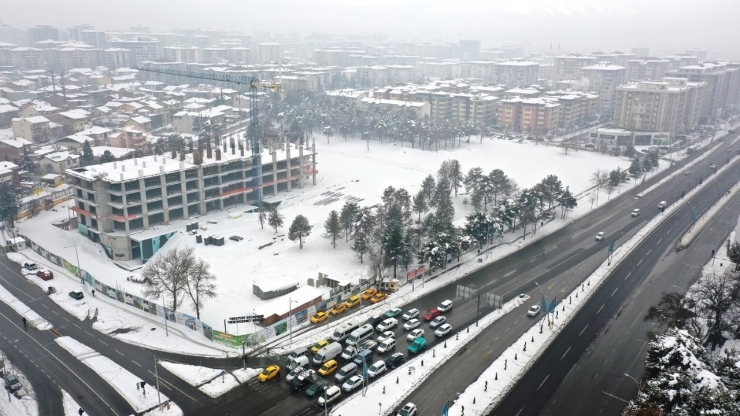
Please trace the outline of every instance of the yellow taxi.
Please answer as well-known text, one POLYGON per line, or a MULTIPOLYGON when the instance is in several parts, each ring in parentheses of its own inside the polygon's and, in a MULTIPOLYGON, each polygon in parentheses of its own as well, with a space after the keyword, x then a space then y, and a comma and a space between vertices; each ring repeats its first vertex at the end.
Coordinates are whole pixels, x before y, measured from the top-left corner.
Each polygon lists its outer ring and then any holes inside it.
POLYGON ((356 306, 360 303, 360 299, 359 295, 353 295, 345 302, 345 306, 348 308, 350 308, 356 306))
POLYGON ((336 304, 330 311, 330 313, 334 316, 335 316, 345 311, 347 307, 345 303, 338 303, 340 304, 336 304))
POLYGON ((377 292, 378 291, 374 288, 370 288, 363 292, 362 295, 362 299, 367 300, 373 297, 377 292))
POLYGON ((267 367, 258 375, 258 379, 262 382, 264 382, 273 378, 279 374, 280 368, 278 365, 271 365, 267 367))
POLYGON ((324 311, 320 311, 310 318, 310 321, 315 324, 323 321, 327 319, 328 317, 328 313, 324 311))
POLYGON ((337 361, 332 359, 332 360, 327 361, 317 372, 323 376, 327 376, 334 372, 337 369, 338 365, 337 361))
POLYGON ((316 354, 320 349, 329 344, 330 343, 326 340, 322 340, 318 342, 311 347, 311 350, 313 354, 316 354))
POLYGON ((379 292, 375 294, 370 300, 373 304, 380 302, 386 299, 387 295, 386 294, 382 292, 379 292))

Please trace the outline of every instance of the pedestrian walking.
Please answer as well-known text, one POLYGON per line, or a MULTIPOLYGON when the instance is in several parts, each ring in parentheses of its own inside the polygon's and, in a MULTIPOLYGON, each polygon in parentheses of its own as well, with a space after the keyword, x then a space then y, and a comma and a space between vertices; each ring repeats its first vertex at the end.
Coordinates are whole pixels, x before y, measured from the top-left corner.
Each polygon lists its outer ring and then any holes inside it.
POLYGON ((22 320, 24 328, 25 330, 27 327, 27 320, 24 316, 22 319, 22 320))
POLYGON ((96 290, 92 289, 92 293, 91 291, 93 297, 95 297, 95 291, 96 290))

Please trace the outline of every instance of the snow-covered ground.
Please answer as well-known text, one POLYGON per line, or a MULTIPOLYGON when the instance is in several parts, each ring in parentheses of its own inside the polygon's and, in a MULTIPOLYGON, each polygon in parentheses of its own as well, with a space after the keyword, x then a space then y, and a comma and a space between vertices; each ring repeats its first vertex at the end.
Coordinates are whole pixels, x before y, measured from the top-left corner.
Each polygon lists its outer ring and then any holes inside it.
POLYGON ((0 391, 0 415, 17 416, 36 416, 39 414, 38 403, 34 390, 23 373, 22 373, 10 362, 5 354, 0 351, 0 358, 3 362, 5 372, 16 376, 23 387, 12 394, 9 399, 8 393, 5 387, 4 377, 0 377, 0 383, 3 387, 0 391))
POLYGON ((250 368, 231 371, 170 362, 159 360, 160 365, 172 373, 192 386, 196 387, 204 393, 212 397, 217 397, 223 394, 254 377, 263 369, 254 369, 250 368))
POLYGON ((79 409, 81 408, 71 395, 62 389, 64 416, 79 416, 79 409))
MULTIPOLYGON (((382 381, 378 381, 369 385, 366 394, 356 393, 344 401, 332 411, 332 415, 350 414, 369 415, 375 415, 375 404, 379 398, 383 398, 384 404, 381 409, 386 413, 403 405, 407 396, 433 372, 452 357, 463 347, 489 326, 500 318, 523 304, 529 300, 529 296, 515 298, 505 304, 501 308, 481 318, 478 326, 474 325, 464 328, 454 328, 458 333, 447 338, 442 346, 438 345, 434 348, 408 360, 406 363, 383 376, 382 381), (394 379, 398 380, 397 384, 394 379)), ((433 332, 429 336, 435 337, 433 332)), ((368 362, 368 366, 373 364, 368 362)))
POLYGON ((21 301, 13 295, 6 289, 0 285, 0 301, 7 304, 28 321, 29 325, 40 330, 50 330, 53 326, 43 318, 21 301))
MULTIPOLYGON (((70 337, 65 336, 54 339, 58 344, 83 363, 89 367, 114 388, 132 407, 138 413, 152 410, 159 405, 158 396, 155 386, 147 385, 142 389, 137 388, 140 378, 131 373, 103 355, 70 337)), ((158 393, 162 402, 168 402, 169 398, 162 393, 158 393)))
MULTIPOLYGON (((576 195, 590 189, 589 177, 597 169, 628 168, 629 160, 623 157, 613 157, 587 151, 571 152, 566 156, 559 147, 500 140, 485 139, 482 144, 474 142, 446 151, 426 151, 388 144, 371 143, 370 151, 366 150, 364 142, 335 140, 327 145, 321 140, 317 141, 319 172, 316 185, 285 194, 280 209, 285 218, 285 225, 276 232, 268 227, 260 230, 255 214, 243 214, 240 207, 198 218, 201 227, 208 227, 202 234, 240 235, 245 239, 240 242, 227 241, 223 247, 196 245, 194 237, 181 232, 172 237, 164 251, 176 246, 196 246, 196 254, 209 261, 218 279, 218 298, 205 304, 202 320, 220 330, 224 318, 248 314, 265 303, 252 294, 252 282, 279 277, 295 278, 304 286, 307 278, 315 278, 321 273, 357 282, 367 271, 367 266, 360 263, 346 242, 339 240, 335 250, 323 236, 323 222, 331 210, 338 210, 350 198, 358 198, 360 206, 376 204, 386 186, 403 187, 412 193, 417 191, 423 178, 429 174, 435 174, 442 161, 453 158, 460 161, 464 171, 479 165, 486 171, 499 167, 523 187, 531 186, 549 174, 556 174, 576 195), (314 227, 302 250, 285 236, 290 223, 298 213, 307 216, 314 227), (331 191, 337 200, 329 201, 331 191), (260 250, 259 246, 273 244, 260 250)), ((66 231, 52 225, 66 220, 70 214, 66 207, 69 203, 57 207, 56 211, 45 211, 30 220, 19 221, 19 231, 52 252, 76 263, 73 245, 77 247, 81 267, 99 280, 135 295, 140 295, 142 286, 125 278, 139 274, 113 266, 101 247, 74 231, 66 231)), ((592 208, 589 195, 582 195, 578 207, 569 214, 570 219, 582 215, 592 208)), ((472 207, 463 205, 464 195, 455 196, 456 222, 472 211, 472 207)), ((537 230, 538 234, 552 231, 564 222, 558 219, 537 230)), ((253 332, 253 325, 241 324, 238 333, 253 332)), ((605 203, 610 197, 602 190, 598 203, 605 203)), ((236 326, 230 325, 227 332, 237 333, 236 326)), ((662 160, 660 170, 667 168, 669 163, 662 160)), ((635 184, 622 184, 622 192, 635 184)), ((187 313, 191 312, 187 303, 181 309, 187 313)))
MULTIPOLYGON (((101 332, 126 342, 157 350, 194 355, 216 357, 225 357, 230 354, 236 354, 231 348, 212 342, 182 326, 170 324, 166 329, 163 321, 136 308, 124 307, 121 303, 104 296, 93 296, 88 289, 83 299, 78 301, 67 295, 71 291, 81 291, 82 287, 78 280, 70 276, 67 270, 50 263, 29 248, 15 253, 11 252, 7 254, 10 259, 20 264, 34 262, 52 270, 55 277, 50 281, 43 281, 32 273, 24 270, 25 276, 32 282, 45 289, 50 285, 55 287, 58 292, 50 296, 58 305, 80 320, 97 316, 97 320, 93 324, 93 328, 101 332)), ((6 291, 0 285, 0 299, 6 291)), ((29 314, 36 313, 28 309, 29 314)), ((24 315, 31 321, 30 315, 24 315)))

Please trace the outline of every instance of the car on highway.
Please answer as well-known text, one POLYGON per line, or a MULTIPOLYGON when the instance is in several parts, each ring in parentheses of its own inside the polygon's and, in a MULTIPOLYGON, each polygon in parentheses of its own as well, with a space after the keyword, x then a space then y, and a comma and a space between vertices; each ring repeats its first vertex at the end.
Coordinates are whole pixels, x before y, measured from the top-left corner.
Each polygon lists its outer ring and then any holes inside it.
POLYGON ((389 339, 394 339, 395 335, 394 331, 389 330, 382 333, 378 336, 377 340, 378 344, 380 344, 386 340, 389 339))
POLYGON ((436 328, 441 325, 447 322, 447 318, 443 316, 438 316, 430 322, 430 327, 432 328, 436 328))
POLYGON ((420 313, 418 309, 414 308, 415 309, 411 309, 402 315, 402 317, 403 321, 407 321, 411 319, 419 317, 419 313, 420 313))
POLYGON ((329 341, 327 340, 320 340, 315 344, 311 346, 311 350, 312 354, 316 354, 320 349, 329 344, 329 341))
POLYGON ((380 360, 376 362, 368 369, 368 375, 370 378, 374 378, 380 375, 386 371, 387 369, 385 362, 382 360, 380 360))
POLYGON ((376 293, 378 293, 377 289, 373 288, 369 288, 364 292, 363 292, 361 296, 363 300, 367 300, 372 298, 376 293))
POLYGON ((375 294, 370 300, 373 304, 378 303, 386 299, 388 295, 383 292, 379 292, 375 294))
POLYGON ((632 217, 636 217, 640 215, 641 210, 639 209, 634 209, 631 214, 632 217))
POLYGON ((319 384, 320 383, 314 383, 309 386, 305 393, 308 398, 313 398, 318 396, 322 394, 328 387, 329 386, 323 383, 319 384))
POLYGON ((408 351, 410 354, 412 353, 416 354, 421 352, 425 349, 427 345, 427 341, 424 337, 420 337, 413 341, 408 347, 408 351))
POLYGON ((386 312, 385 315, 388 318, 395 318, 403 313, 403 312, 401 309, 397 308, 393 308, 386 312))
POLYGON ((398 322, 397 319, 393 318, 387 318, 379 324, 377 325, 376 330, 381 333, 396 327, 398 326, 398 322))
POLYGON ((271 379, 275 377, 279 374, 280 368, 279 366, 275 365, 269 365, 260 373, 258 377, 259 381, 264 382, 271 379))
POLYGON ((415 404, 411 403, 407 403, 398 413, 397 416, 416 416, 417 414, 417 408, 415 404))
POLYGON ((334 316, 340 314, 345 311, 347 307, 345 303, 338 303, 340 304, 336 304, 330 311, 330 313, 334 316))
POLYGON ((389 350, 395 349, 395 339, 387 339, 377 347, 377 352, 380 353, 385 353, 391 351, 389 350))
POLYGON ((420 326, 422 324, 421 323, 418 319, 414 318, 406 322, 403 327, 404 330, 409 331, 420 326))
POLYGON ((76 291, 71 291, 70 293, 69 291, 69 296, 76 300, 80 300, 84 298, 84 294, 82 292, 76 291))
POLYGON ((419 328, 412 331, 407 335, 407 339, 409 342, 413 342, 415 340, 420 337, 423 337, 424 333, 424 329, 419 328))
POLYGON ((662 201, 658 204, 658 208, 661 209, 665 208, 667 206, 667 202, 666 201, 662 201))
POLYGON ((319 370, 318 371, 319 374, 323 376, 327 376, 333 373, 338 368, 338 364, 336 360, 332 359, 323 364, 319 370))
POLYGON ((5 379, 5 383, 6 387, 10 392, 14 392, 21 389, 22 385, 16 376, 12 374, 8 374, 4 377, 5 379))
POLYGON ((363 379, 360 375, 357 375, 353 376, 342 385, 342 390, 343 390, 348 393, 349 393, 355 390, 361 386, 362 386, 363 379))
POLYGON ((311 323, 315 323, 314 324, 322 322, 328 318, 328 314, 324 311, 320 311, 310 318, 311 323))
POLYGON ((690 171, 688 170, 686 170, 682 173, 685 175, 689 175, 690 173, 690 171))
POLYGON ((312 379, 310 376, 314 373, 313 370, 308 370, 303 373, 294 379, 290 384, 290 388, 291 392, 297 392, 301 391, 309 386, 313 383, 312 379))
POLYGON ((437 337, 441 337, 445 336, 449 334, 451 330, 451 326, 446 323, 442 325, 435 331, 435 336, 437 337))
POLYGON ((445 313, 450 311, 453 307, 453 302, 450 300, 444 300, 436 309, 441 313, 445 313))
POLYGON ((714 163, 712 163, 708 166, 713 169, 716 168, 716 164, 714 163))
POLYGON ((300 366, 298 366, 291 370, 285 378, 286 382, 290 383, 290 382, 301 374, 307 370, 300 366))
POLYGON ((428 321, 427 322, 431 321, 440 315, 440 311, 436 309, 432 309, 428 311, 427 311, 423 317, 424 321, 428 321))
POLYGON ((359 304, 361 300, 359 296, 360 295, 354 295, 350 297, 345 303, 346 308, 351 308, 358 305, 359 304))
POLYGON ((531 317, 533 317, 539 314, 540 310, 540 306, 538 305, 534 305, 530 307, 531 308, 527 311, 527 315, 531 317))
POLYGON ((597 233, 595 240, 598 241, 600 241, 604 239, 605 234, 604 232, 601 232, 597 233))
POLYGON ((386 359, 386 366, 389 368, 395 368, 401 365, 405 361, 405 357, 403 353, 401 352, 396 352, 386 359))

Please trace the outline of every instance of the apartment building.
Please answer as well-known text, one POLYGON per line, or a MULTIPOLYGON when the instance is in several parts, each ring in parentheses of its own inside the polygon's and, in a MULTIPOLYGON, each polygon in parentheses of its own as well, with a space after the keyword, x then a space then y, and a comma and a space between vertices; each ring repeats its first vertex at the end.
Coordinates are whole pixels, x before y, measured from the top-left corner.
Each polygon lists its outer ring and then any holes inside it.
POLYGON ((613 109, 616 99, 616 88, 624 83, 625 77, 625 67, 611 64, 600 63, 595 65, 583 67, 582 70, 584 75, 589 81, 589 90, 597 93, 600 101, 599 106, 602 111, 610 113, 613 109))
POLYGON ((458 78, 462 77, 463 69, 460 62, 454 62, 450 61, 446 62, 418 61, 416 65, 415 75, 421 77, 425 77, 437 79, 441 79, 458 78))
POLYGON ((33 143, 45 143, 52 139, 56 136, 52 131, 50 120, 42 116, 37 116, 33 117, 23 117, 12 119, 13 136, 25 139, 33 143))
POLYGON ((131 51, 131 60, 132 65, 138 65, 146 61, 156 61, 160 59, 160 43, 158 40, 148 37, 138 37, 134 40, 112 39, 108 42, 109 47, 116 48, 127 49, 131 51))
POLYGON ((639 131, 668 132, 671 137, 693 126, 686 126, 684 118, 686 113, 686 107, 689 96, 688 92, 689 86, 662 80, 660 81, 645 81, 627 84, 617 87, 617 97, 614 115, 614 127, 639 131))
POLYGON ((695 65, 686 66, 674 71, 669 71, 670 77, 681 77, 693 82, 705 82, 706 86, 702 112, 702 120, 707 121, 714 120, 721 117, 730 110, 737 107, 740 96, 740 69, 737 65, 720 62, 708 62, 695 65))
POLYGON ((568 55, 564 55, 555 57, 554 62, 554 80, 556 81, 570 79, 580 79, 583 75, 582 68, 593 65, 597 63, 597 58, 591 56, 587 56, 575 54, 568 55))
POLYGON ((508 61, 494 64, 494 73, 493 82, 513 87, 521 87, 536 84, 539 77, 539 68, 540 64, 536 62, 520 61, 508 61))
POLYGON ((414 113, 417 118, 430 117, 431 104, 424 102, 410 101, 406 101, 365 97, 360 100, 360 107, 368 110, 375 107, 382 108, 389 108, 396 111, 402 111, 414 113))
POLYGON ((29 47, 17 47, 5 51, 7 64, 29 70, 36 70, 45 69, 46 64, 44 59, 43 52, 41 49, 29 47))
POLYGON ((282 49, 280 44, 272 42, 265 42, 257 45, 257 54, 259 63, 277 63, 282 61, 282 49))
POLYGON ((186 47, 182 46, 168 46, 162 48, 163 58, 167 61, 171 62, 194 63, 203 62, 201 49, 195 46, 186 47))
POLYGON ((547 99, 556 100, 561 105, 559 127, 564 128, 583 126, 588 122, 596 118, 599 111, 599 96, 595 94, 586 92, 568 90, 570 91, 547 91, 542 96, 547 99))
POLYGON ((145 262, 160 248, 175 231, 184 229, 183 225, 175 223, 235 206, 254 203, 257 191, 265 198, 305 187, 309 179, 316 185, 316 150, 288 144, 272 152, 263 149, 261 169, 256 169, 250 156, 244 156, 235 150, 233 142, 230 153, 225 141, 223 151, 218 159, 204 157, 203 164, 192 164, 192 155, 188 155, 184 161, 156 155, 67 170, 66 174, 75 190, 75 208, 78 231, 104 247, 107 254, 114 260, 124 261, 138 258, 145 262), (257 187, 257 173, 261 171, 261 186, 257 187))
POLYGON ((252 62, 251 49, 242 47, 232 47, 227 49, 226 55, 227 57, 227 61, 232 64, 248 64, 252 62))
POLYGON ((648 47, 644 47, 640 46, 642 47, 635 47, 631 48, 631 53, 637 58, 644 58, 650 56, 649 48, 648 47))
POLYGON ((646 80, 659 80, 666 76, 666 72, 670 70, 673 61, 666 59, 651 59, 643 60, 637 59, 628 61, 626 71, 626 81, 636 82, 646 80))
POLYGON ((540 97, 532 98, 526 98, 516 97, 509 99, 502 99, 499 103, 499 118, 498 125, 502 128, 524 133, 529 133, 538 136, 547 134, 557 129, 562 117, 562 105, 557 100, 540 97))

